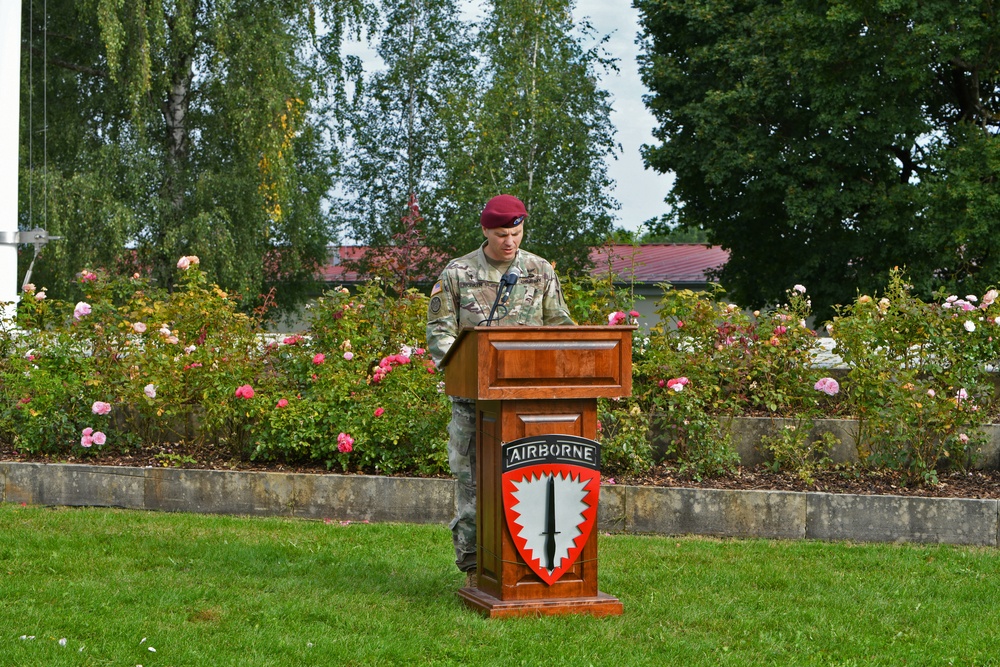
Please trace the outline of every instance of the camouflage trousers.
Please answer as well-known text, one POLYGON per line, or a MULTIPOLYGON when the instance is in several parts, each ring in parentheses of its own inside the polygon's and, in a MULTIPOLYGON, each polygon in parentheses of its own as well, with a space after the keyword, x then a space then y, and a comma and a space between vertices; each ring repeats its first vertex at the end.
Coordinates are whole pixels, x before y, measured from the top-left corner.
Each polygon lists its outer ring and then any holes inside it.
POLYGON ((456 557, 456 564, 462 572, 475 571, 477 560, 476 527, 476 436, 475 403, 452 398, 452 418, 448 427, 449 434, 448 453, 450 468, 457 481, 456 490, 456 514, 450 525, 456 557))

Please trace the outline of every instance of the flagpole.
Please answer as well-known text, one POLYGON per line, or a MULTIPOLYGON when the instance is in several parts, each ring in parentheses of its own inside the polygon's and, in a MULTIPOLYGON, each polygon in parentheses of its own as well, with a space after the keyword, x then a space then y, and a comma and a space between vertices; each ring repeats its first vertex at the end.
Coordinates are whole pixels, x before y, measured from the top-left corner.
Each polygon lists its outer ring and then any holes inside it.
MULTIPOLYGON (((18 201, 19 110, 20 92, 21 8, 21 0, 0 0, 0 100, 7 100, 0 103, 0 303, 17 303, 19 291, 17 281, 18 201)), ((0 317, 13 316, 13 312, 5 312, 7 308, 1 307, 0 317)))

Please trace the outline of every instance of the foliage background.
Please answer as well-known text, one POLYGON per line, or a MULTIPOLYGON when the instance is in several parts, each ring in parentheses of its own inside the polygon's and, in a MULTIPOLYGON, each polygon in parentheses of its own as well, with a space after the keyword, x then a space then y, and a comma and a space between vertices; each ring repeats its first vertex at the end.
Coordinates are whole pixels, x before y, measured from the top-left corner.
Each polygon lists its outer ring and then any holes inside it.
POLYGON ((642 77, 650 92, 646 104, 656 117, 655 143, 644 148, 647 166, 677 175, 669 199, 674 214, 665 222, 708 230, 708 240, 728 248, 732 255, 719 277, 742 306, 777 303, 789 283, 809 284, 820 319, 832 317, 834 307, 885 285, 893 266, 906 266, 918 295, 926 301, 938 287, 957 294, 984 293, 998 276, 996 231, 1000 136, 1000 33, 996 6, 988 1, 909 0, 886 2, 792 0, 788 2, 701 0, 635 0, 642 26, 642 77))
MULTIPOLYGON (((319 291, 316 274, 338 236, 386 250, 419 239, 437 265, 478 245, 478 215, 488 198, 505 191, 522 197, 532 213, 529 247, 574 273, 587 267, 589 249, 607 236, 615 207, 604 162, 616 153, 608 94, 595 85, 597 70, 615 66, 599 47, 586 50, 579 44, 593 30, 573 25, 570 0, 544 3, 498 0, 485 5, 480 22, 466 21, 454 0, 330 0, 271 3, 205 0, 29 1, 23 2, 19 228, 43 227, 64 239, 45 247, 32 278, 56 297, 74 301, 82 297, 71 267, 89 266, 125 278, 137 273, 169 291, 176 280, 173 257, 199 255, 210 279, 238 299, 245 313, 268 301, 289 312, 319 291), (383 66, 343 55, 344 40, 363 36, 372 41, 383 66), (409 213, 415 204, 423 211, 416 221, 409 213)), ((19 265, 24 276, 31 249, 22 245, 19 265)))

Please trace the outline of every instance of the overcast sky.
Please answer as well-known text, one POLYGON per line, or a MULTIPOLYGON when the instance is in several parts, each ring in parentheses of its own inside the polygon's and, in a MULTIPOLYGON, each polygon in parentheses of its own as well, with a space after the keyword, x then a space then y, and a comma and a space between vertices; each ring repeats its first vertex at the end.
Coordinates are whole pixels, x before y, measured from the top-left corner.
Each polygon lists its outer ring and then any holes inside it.
MULTIPOLYGON (((631 5, 631 0, 577 0, 573 18, 578 20, 588 16, 596 32, 594 39, 604 35, 611 36, 605 47, 609 55, 618 59, 618 72, 601 73, 601 86, 611 94, 613 110, 611 120, 617 129, 616 140, 623 148, 617 159, 609 161, 609 174, 616 185, 613 194, 621 205, 615 225, 634 231, 645 221, 663 214, 667 210, 663 200, 672 184, 672 178, 644 169, 639 151, 643 143, 653 143, 652 129, 655 121, 642 102, 642 97, 646 90, 640 80, 637 63, 638 47, 635 42, 638 31, 638 13, 631 5)), ((464 0, 463 17, 474 22, 482 17, 482 0, 464 0)), ((345 51, 377 60, 372 50, 364 44, 345 45, 345 51)), ((593 43, 583 43, 584 48, 589 48, 593 43)))

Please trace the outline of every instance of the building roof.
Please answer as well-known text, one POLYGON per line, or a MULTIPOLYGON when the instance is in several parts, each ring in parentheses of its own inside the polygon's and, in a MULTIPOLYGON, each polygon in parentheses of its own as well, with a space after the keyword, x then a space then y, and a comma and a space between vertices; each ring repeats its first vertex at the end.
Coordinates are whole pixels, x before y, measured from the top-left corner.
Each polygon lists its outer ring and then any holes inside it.
MULTIPOLYGON (((618 281, 652 284, 667 282, 674 284, 705 283, 710 281, 709 272, 722 266, 728 261, 729 252, 718 246, 710 246, 699 244, 614 244, 591 250, 590 257, 594 264, 593 275, 607 275, 609 268, 618 281)), ((362 280, 357 273, 346 268, 343 263, 360 260, 369 249, 365 246, 331 246, 330 261, 321 269, 320 276, 323 281, 329 283, 355 283, 362 280)))
POLYGON ((729 252, 721 247, 698 244, 642 244, 638 245, 616 244, 609 247, 596 248, 591 251, 590 258, 594 264, 594 275, 607 275, 609 268, 618 281, 631 281, 650 284, 668 282, 673 284, 686 283, 705 283, 711 280, 709 274, 712 270, 720 268, 729 260, 729 252))

